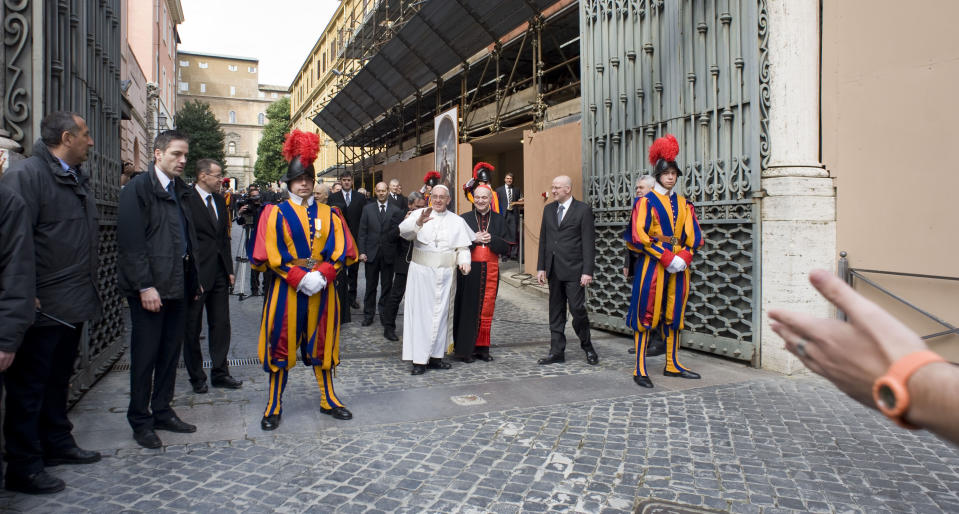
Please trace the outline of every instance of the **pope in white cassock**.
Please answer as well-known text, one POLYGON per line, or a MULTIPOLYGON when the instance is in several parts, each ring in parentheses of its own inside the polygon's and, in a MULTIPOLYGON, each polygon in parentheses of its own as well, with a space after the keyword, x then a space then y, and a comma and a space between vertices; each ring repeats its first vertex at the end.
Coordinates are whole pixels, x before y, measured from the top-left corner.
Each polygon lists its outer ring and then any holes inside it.
POLYGON ((475 235, 463 218, 446 210, 450 197, 450 191, 445 185, 437 185, 431 191, 430 206, 412 212, 399 226, 400 236, 414 242, 412 257, 409 267, 405 300, 402 360, 412 361, 412 375, 423 374, 428 369, 449 369, 451 365, 443 360, 447 347, 452 341, 454 301, 456 280, 455 273, 457 268, 464 274, 470 273, 470 247, 475 235))

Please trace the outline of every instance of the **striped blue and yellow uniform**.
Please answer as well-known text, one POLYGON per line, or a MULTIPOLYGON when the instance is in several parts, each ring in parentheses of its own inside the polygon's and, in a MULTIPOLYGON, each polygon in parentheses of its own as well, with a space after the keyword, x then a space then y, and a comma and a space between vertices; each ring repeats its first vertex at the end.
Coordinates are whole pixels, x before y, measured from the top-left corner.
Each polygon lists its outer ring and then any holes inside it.
POLYGON ((321 406, 326 409, 342 405, 333 390, 332 372, 339 362, 340 308, 334 284, 337 271, 355 262, 357 257, 356 244, 339 211, 324 204, 299 205, 289 200, 261 214, 252 261, 262 262, 279 276, 266 290, 258 343, 258 353, 265 370, 270 374, 269 398, 265 416, 281 413, 281 400, 289 370, 296 364, 297 356, 307 365, 312 366, 322 393, 321 406), (323 272, 328 285, 317 294, 310 296, 297 292, 298 283, 309 271, 323 272), (311 268, 304 265, 308 258, 316 262, 311 268))
POLYGON ((627 247, 638 254, 630 303, 626 321, 634 331, 634 343, 637 349, 635 375, 646 376, 645 350, 651 329, 662 328, 667 346, 666 370, 673 372, 684 370, 676 355, 678 343, 678 331, 683 329, 683 320, 689 291, 690 273, 689 266, 697 249, 705 243, 693 205, 682 196, 672 193, 668 196, 653 190, 638 200, 633 206, 630 228, 626 236, 627 247), (685 271, 669 274, 665 269, 677 255, 687 263, 685 271))

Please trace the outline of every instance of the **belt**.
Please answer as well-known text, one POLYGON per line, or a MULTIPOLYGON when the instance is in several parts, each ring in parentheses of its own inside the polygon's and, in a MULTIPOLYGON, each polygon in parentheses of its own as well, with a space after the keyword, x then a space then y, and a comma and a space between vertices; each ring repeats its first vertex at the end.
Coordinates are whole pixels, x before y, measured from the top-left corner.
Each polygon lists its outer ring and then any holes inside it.
POLYGON ((322 262, 311 258, 307 259, 295 259, 289 262, 290 265, 300 266, 310 268, 312 269, 313 267, 322 262))
POLYGON ((412 262, 428 267, 437 268, 453 268, 456 264, 456 256, 455 252, 427 252, 413 247, 412 262))
POLYGON ((478 262, 498 262, 499 256, 487 247, 479 245, 472 249, 471 254, 471 260, 478 262))
POLYGON ((679 239, 676 237, 670 237, 655 235, 650 235, 649 237, 661 243, 669 243, 674 245, 679 244, 679 239))

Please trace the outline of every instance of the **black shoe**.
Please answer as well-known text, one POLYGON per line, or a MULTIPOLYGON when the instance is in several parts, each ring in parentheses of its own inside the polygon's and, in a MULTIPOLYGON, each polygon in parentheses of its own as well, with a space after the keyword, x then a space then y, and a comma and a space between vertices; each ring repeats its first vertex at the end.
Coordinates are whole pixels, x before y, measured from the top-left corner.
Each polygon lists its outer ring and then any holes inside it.
POLYGON ((599 360, 598 355, 591 345, 590 347, 584 349, 586 356, 586 360, 588 364, 593 365, 598 364, 599 360))
POLYGON ((260 293, 258 289, 252 289, 250 295, 251 297, 260 296, 260 293))
POLYGON ((26 476, 21 476, 10 474, 6 477, 5 487, 7 490, 36 495, 57 493, 65 489, 65 482, 51 475, 45 471, 26 476))
POLYGON ((475 356, 469 355, 470 356, 461 357, 457 357, 458 360, 465 363, 470 363, 475 362, 476 359, 475 356))
POLYGON ((451 369, 452 365, 440 358, 430 358, 427 364, 427 368, 437 370, 437 369, 442 370, 451 369))
POLYGON ((351 308, 355 309, 359 309, 360 307, 358 301, 353 301, 351 304, 351 308))
MULTIPOLYGON (((636 352, 636 351, 635 347, 631 346, 628 349, 628 353, 631 354, 635 354, 636 352)), ((649 356, 649 352, 647 350, 647 356, 649 356)))
POLYGON ((153 429, 147 429, 140 431, 134 431, 134 440, 141 446, 150 449, 156 449, 161 447, 162 445, 161 441, 153 429))
POLYGON ((364 319, 360 325, 364 327, 369 326, 373 324, 373 319, 371 318, 367 318, 369 319, 364 319))
POLYGON ((392 341, 398 341, 399 339, 397 335, 395 334, 395 330, 388 328, 384 330, 384 336, 387 340, 392 341))
POLYGON ((699 379, 702 377, 699 374, 688 370, 682 370, 678 372, 672 372, 664 369, 663 376, 672 377, 676 377, 688 379, 699 379))
POLYGON ((353 415, 347 408, 340 406, 327 409, 321 407, 321 413, 329 415, 336 419, 343 420, 347 420, 352 419, 353 415))
POLYGON ((261 429, 265 431, 270 431, 274 430, 279 427, 281 420, 281 414, 275 414, 277 415, 266 416, 261 419, 261 429))
POLYGON ((208 391, 208 387, 205 381, 204 382, 192 384, 192 389, 195 394, 206 394, 208 391))
POLYGON ((634 375, 634 382, 638 385, 642 387, 649 388, 653 388, 654 386, 650 379, 647 377, 638 375, 634 375))
POLYGON ((211 382, 212 386, 216 388, 220 388, 237 389, 241 388, 243 382, 240 380, 238 380, 229 375, 221 378, 213 379, 211 382))
POLYGON ((655 341, 657 342, 652 342, 647 345, 646 356, 651 357, 663 355, 666 353, 666 347, 664 342, 660 341, 655 341))
POLYGON ((555 363, 565 363, 565 354, 550 354, 545 358, 539 359, 538 362, 539 365, 547 365, 555 363))
POLYGON ((45 466, 50 467, 65 464, 88 464, 97 462, 101 460, 101 456, 100 452, 85 450, 78 447, 74 447, 55 454, 44 455, 43 460, 45 466))
POLYGON ((162 430, 179 433, 191 433, 196 432, 197 426, 184 422, 175 415, 170 418, 165 420, 154 420, 154 430, 162 430))
POLYGON ((485 362, 490 362, 494 360, 494 359, 490 354, 486 353, 476 353, 472 356, 474 357, 485 362))
POLYGON ((425 364, 415 364, 415 362, 412 366, 411 375, 421 375, 425 373, 427 368, 425 364))

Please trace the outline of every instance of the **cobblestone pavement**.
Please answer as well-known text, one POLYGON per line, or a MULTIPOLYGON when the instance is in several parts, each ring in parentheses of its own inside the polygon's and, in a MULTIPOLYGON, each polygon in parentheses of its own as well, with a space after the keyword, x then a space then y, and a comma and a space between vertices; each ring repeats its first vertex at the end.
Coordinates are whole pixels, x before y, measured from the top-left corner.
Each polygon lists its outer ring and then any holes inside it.
MULTIPOLYGON (((643 391, 632 384, 627 339, 594 331, 601 365, 587 366, 572 337, 565 365, 537 366, 534 362, 547 351, 546 298, 503 284, 499 294, 492 363, 455 364, 452 370, 412 377, 399 357, 399 344, 384 340, 378 324, 364 328, 355 322, 344 328, 343 361, 336 378, 337 391, 356 415, 354 421, 336 421, 319 413, 315 381, 307 368, 295 368, 285 395, 283 424, 276 432, 262 432, 258 425, 265 400, 265 374, 258 365, 237 365, 231 371, 245 382, 241 391, 213 389, 207 395, 194 395, 181 368, 175 402, 180 417, 199 426, 197 434, 158 433, 167 446, 147 451, 135 445, 124 417, 128 394, 128 372, 111 371, 71 412, 80 445, 103 451, 105 459, 93 465, 49 468, 68 483, 66 492, 44 497, 0 493, 0 510, 39 512, 631 512, 640 501, 652 498, 728 512, 959 512, 959 450, 926 433, 902 431, 813 377, 783 377, 705 355, 683 352, 685 362, 705 375, 701 382, 652 376, 657 388, 643 391)), ((254 300, 233 300, 234 358, 255 356, 254 334, 259 315, 254 300)))

